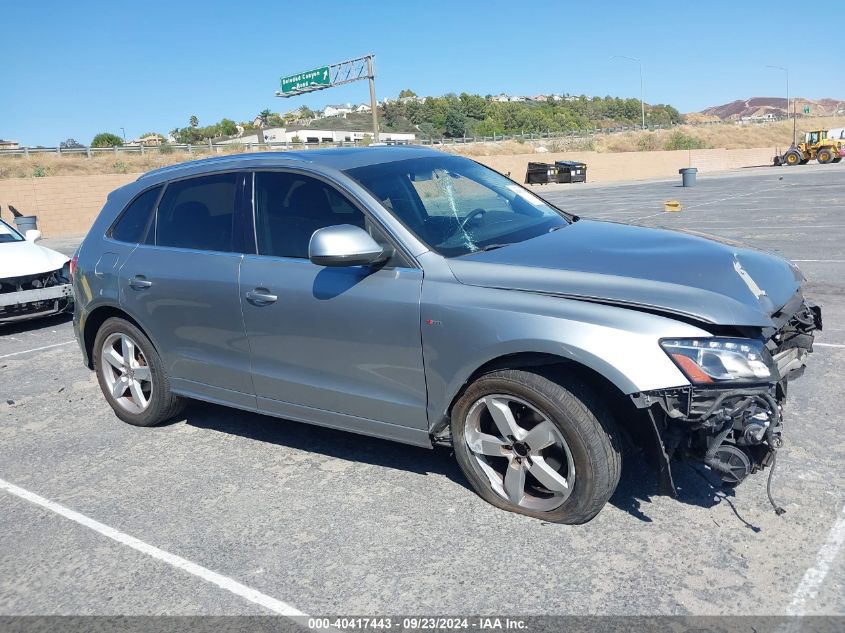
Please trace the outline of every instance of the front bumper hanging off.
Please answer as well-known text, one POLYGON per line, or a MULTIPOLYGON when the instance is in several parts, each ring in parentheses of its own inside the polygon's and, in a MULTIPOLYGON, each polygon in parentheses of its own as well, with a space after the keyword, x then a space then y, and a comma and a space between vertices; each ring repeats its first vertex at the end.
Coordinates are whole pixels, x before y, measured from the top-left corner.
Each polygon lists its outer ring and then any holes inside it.
POLYGON ((730 485, 738 484, 748 475, 773 465, 776 452, 783 444, 783 409, 788 383, 804 373, 807 356, 811 354, 815 331, 822 329, 821 309, 800 299, 795 310, 786 308, 774 316, 776 327, 763 334, 768 336, 766 344, 777 368, 777 381, 757 385, 687 386, 633 394, 632 398, 636 406, 646 411, 657 441, 661 493, 676 496, 670 463, 673 458, 687 458, 702 462, 730 485))
POLYGON ((11 322, 59 313, 70 307, 73 303, 73 286, 60 276, 61 270, 54 273, 0 280, 0 323, 11 322))

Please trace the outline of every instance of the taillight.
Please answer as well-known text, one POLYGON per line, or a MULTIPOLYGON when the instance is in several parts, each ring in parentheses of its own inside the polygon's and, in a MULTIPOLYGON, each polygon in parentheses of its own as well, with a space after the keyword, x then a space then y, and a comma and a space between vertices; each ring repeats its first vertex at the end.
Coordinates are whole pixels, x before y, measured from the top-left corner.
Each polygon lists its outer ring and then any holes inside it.
POLYGON ((70 261, 70 265, 69 270, 71 281, 73 280, 75 273, 77 265, 78 257, 78 253, 74 253, 70 261))

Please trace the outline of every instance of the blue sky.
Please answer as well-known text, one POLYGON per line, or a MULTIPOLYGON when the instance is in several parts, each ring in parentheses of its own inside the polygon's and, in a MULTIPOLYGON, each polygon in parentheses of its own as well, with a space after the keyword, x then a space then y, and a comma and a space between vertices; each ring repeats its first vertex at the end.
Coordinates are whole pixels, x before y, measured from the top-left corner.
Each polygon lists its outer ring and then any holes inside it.
POLYGON ((192 113, 205 125, 226 117, 245 121, 267 106, 275 112, 303 105, 318 109, 328 103, 369 101, 366 81, 287 100, 274 97, 279 77, 371 52, 376 54, 376 88, 379 99, 409 87, 421 95, 457 92, 529 94, 559 92, 638 97, 639 85, 635 64, 608 60, 614 53, 643 59, 646 101, 671 103, 684 112, 752 96, 783 96, 784 73, 766 68, 766 64, 789 66, 792 95, 845 98, 845 65, 841 48, 819 48, 819 38, 804 38, 800 33, 816 33, 820 23, 845 25, 845 1, 833 0, 783 4, 776 2, 672 2, 472 1, 401 1, 238 2, 163 0, 120 2, 0 0, 4 45, 0 60, 0 137, 53 147, 68 136, 87 144, 98 131, 126 132, 127 138, 186 125, 192 113), (799 43, 792 54, 780 53, 790 39, 799 43))

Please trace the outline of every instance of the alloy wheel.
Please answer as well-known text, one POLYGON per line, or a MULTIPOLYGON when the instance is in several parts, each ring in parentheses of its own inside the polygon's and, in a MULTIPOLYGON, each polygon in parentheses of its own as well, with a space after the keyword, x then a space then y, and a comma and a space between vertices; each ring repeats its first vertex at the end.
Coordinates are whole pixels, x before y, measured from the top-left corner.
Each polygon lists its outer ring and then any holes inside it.
POLYGON ((143 412, 149 405, 153 389, 152 378, 149 365, 145 356, 136 342, 125 333, 113 333, 106 338, 101 349, 101 365, 105 382, 114 400, 129 413, 137 414, 143 412))
POLYGON ((563 504, 572 492, 575 480, 574 462, 569 448, 559 429, 546 415, 525 401, 509 395, 496 394, 482 397, 474 403, 467 414, 465 429, 465 440, 479 468, 488 479, 491 487, 502 498, 515 505, 535 511, 551 511, 563 504))

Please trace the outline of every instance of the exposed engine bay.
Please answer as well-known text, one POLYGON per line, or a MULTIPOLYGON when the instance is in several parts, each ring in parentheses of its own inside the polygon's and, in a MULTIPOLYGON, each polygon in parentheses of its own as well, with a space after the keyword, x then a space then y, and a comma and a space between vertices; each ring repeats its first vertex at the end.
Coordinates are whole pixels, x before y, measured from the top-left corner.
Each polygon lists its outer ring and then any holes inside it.
MULTIPOLYGON (((792 302, 772 317, 777 327, 762 332, 766 348, 771 356, 773 380, 760 384, 736 385, 727 384, 697 385, 634 394, 632 398, 638 407, 647 410, 660 445, 661 473, 661 492, 675 495, 669 464, 672 459, 689 459, 701 462, 720 477, 726 485, 736 485, 755 472, 771 467, 769 483, 776 461, 777 450, 783 445, 783 407, 789 382, 803 374, 807 355, 812 352, 814 332, 823 328, 820 308, 797 297, 798 301, 792 302)), ((774 502, 768 489, 770 500, 778 513, 784 512, 774 502)))

